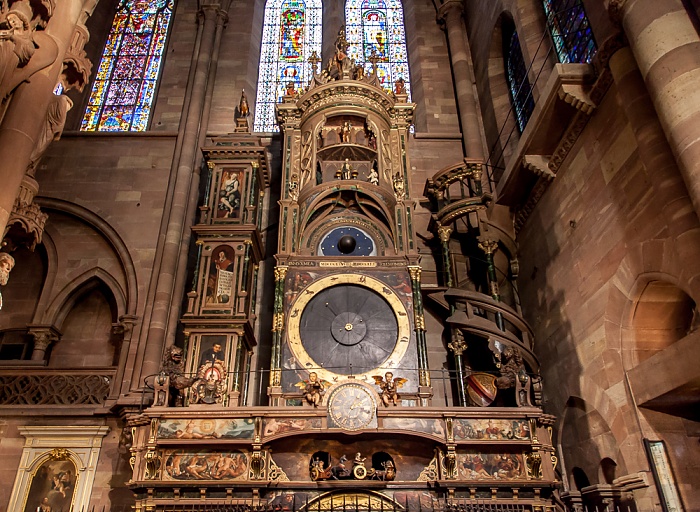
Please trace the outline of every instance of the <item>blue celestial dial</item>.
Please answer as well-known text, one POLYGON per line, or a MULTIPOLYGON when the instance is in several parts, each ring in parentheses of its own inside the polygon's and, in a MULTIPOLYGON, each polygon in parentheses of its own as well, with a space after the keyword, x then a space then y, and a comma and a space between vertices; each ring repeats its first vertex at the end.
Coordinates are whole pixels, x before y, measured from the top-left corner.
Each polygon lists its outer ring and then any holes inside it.
POLYGON ((320 243, 318 253, 323 256, 376 256, 376 247, 373 239, 364 231, 353 226, 342 226, 334 229, 324 236, 320 243))

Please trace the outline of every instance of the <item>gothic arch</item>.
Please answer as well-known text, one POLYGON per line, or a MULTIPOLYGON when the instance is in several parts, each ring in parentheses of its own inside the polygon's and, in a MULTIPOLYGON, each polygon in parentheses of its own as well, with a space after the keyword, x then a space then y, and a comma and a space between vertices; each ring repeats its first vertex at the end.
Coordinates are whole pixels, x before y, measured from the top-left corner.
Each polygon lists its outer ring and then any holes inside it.
MULTIPOLYGON (((99 215, 77 204, 59 199, 42 197, 37 197, 34 201, 45 210, 55 210, 75 217, 94 229, 105 239, 115 252, 126 278, 126 289, 114 294, 115 298, 119 295, 123 296, 124 306, 120 310, 120 314, 135 315, 138 297, 136 269, 127 245, 115 229, 99 215)), ((105 284, 109 284, 106 280, 105 284)))

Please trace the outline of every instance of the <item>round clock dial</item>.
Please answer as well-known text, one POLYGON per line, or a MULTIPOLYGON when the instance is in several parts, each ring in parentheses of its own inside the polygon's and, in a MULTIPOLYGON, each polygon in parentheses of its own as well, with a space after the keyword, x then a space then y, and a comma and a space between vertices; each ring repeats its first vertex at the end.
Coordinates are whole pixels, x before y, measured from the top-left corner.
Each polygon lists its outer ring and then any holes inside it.
POLYGON ((349 430, 357 430, 367 427, 373 420, 376 408, 376 403, 370 392, 364 387, 358 384, 354 384, 350 383, 339 386, 332 394, 329 399, 328 405, 329 413, 334 423, 340 427, 349 430))
POLYGON ((405 354, 410 338, 410 326, 405 307, 394 291, 372 277, 356 274, 329 275, 315 281, 299 294, 295 303, 291 306, 288 323, 288 334, 289 346, 298 363, 310 371, 315 371, 321 379, 332 381, 340 375, 354 375, 360 380, 368 378, 376 372, 394 368, 405 354))

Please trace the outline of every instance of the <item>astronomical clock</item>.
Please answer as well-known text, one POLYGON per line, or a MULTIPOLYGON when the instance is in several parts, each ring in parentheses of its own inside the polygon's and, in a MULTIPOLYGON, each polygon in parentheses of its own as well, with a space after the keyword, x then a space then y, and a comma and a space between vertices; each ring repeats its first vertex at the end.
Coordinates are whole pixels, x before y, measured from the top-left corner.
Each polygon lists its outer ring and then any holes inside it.
MULTIPOLYGON (((323 383, 336 384, 348 381, 374 386, 373 376, 392 372, 406 379, 401 395, 407 403, 428 404, 432 395, 427 370, 422 305, 420 297, 420 272, 413 218, 415 202, 411 195, 410 165, 406 148, 414 107, 403 93, 390 95, 367 81, 352 81, 341 87, 335 81, 319 85, 301 98, 288 95, 276 110, 283 137, 283 180, 277 260, 274 341, 269 395, 277 406, 298 402, 299 383, 306 381, 313 371, 323 383)), ((332 416, 337 425, 356 429, 363 419, 332 416)), ((348 388, 347 393, 358 392, 360 388, 348 388)), ((343 393, 333 395, 338 401, 343 393)))

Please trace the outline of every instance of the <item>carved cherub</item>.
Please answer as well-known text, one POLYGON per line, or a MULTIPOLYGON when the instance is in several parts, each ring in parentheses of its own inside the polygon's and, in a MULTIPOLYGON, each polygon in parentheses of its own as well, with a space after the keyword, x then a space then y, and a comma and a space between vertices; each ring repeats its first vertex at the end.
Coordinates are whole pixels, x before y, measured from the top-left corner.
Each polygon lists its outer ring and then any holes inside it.
POLYGON ((316 372, 310 372, 308 380, 298 382, 295 386, 303 389, 304 397, 307 403, 316 407, 321 403, 323 395, 326 389, 332 385, 331 383, 325 380, 319 379, 316 372))
POLYGON ((397 406, 400 399, 397 389, 401 387, 409 380, 404 378, 398 377, 394 378, 392 372, 387 372, 383 378, 377 375, 373 376, 376 385, 379 386, 382 391, 381 396, 382 402, 385 407, 389 407, 392 402, 394 406, 397 406))
POLYGON ((500 375, 496 380, 495 384, 498 389, 508 389, 516 386, 517 379, 520 373, 525 372, 525 367, 521 355, 515 348, 508 347, 503 350, 501 363, 501 358, 498 358, 498 362, 500 367, 500 375))

